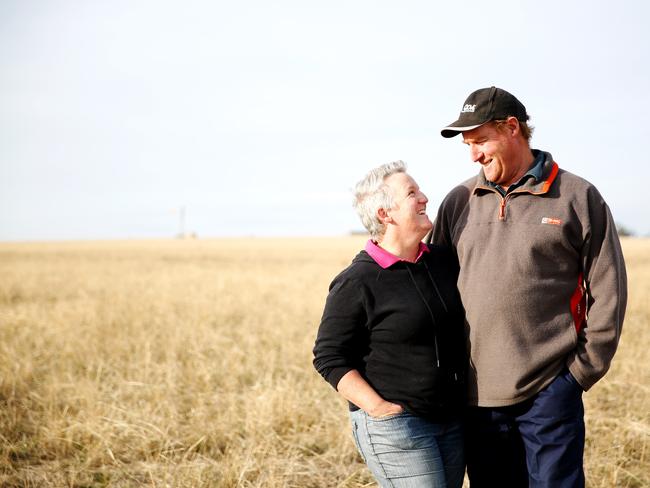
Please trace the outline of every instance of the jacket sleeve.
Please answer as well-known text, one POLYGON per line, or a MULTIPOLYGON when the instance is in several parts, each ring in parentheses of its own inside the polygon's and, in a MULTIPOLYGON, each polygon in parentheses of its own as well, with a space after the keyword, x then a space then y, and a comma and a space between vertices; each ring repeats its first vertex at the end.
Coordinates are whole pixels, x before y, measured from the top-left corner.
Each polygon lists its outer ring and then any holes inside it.
POLYGON ((313 350, 314 357, 313 362, 315 368, 332 387, 336 389, 339 381, 346 373, 354 369, 363 371, 363 358, 368 348, 368 341, 367 316, 363 298, 361 286, 353 280, 336 278, 332 284, 327 299, 313 350))
POLYGON ((589 221, 585 227, 586 234, 581 254, 581 261, 587 298, 586 320, 578 336, 578 344, 574 355, 568 359, 568 368, 585 391, 592 387, 608 370, 619 341, 623 323, 627 300, 627 278, 623 255, 615 224, 608 207, 597 190, 591 186, 587 197, 589 221))

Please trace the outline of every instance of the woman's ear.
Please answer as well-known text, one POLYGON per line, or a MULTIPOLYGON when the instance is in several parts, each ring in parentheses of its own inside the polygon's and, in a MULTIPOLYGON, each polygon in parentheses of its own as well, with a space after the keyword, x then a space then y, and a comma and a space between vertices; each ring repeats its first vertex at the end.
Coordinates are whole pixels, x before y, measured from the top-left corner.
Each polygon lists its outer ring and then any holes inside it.
POLYGON ((381 223, 386 224, 393 221, 392 220, 392 219, 388 213, 387 209, 381 208, 377 210, 377 216, 381 223))

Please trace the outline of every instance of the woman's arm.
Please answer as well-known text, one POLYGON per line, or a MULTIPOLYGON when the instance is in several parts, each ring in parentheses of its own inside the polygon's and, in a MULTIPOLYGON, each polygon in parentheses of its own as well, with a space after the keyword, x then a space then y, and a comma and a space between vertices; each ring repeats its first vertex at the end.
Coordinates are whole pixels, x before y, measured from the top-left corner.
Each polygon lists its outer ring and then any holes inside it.
POLYGON ((314 366, 323 377, 346 399, 374 417, 379 417, 400 413, 403 409, 400 405, 394 404, 385 400, 366 382, 357 369, 368 346, 369 337, 365 324, 367 319, 364 301, 361 296, 361 286, 352 280, 336 278, 332 283, 314 347, 314 366))
POLYGON ((385 400, 367 383, 358 371, 355 369, 347 372, 339 381, 336 387, 339 393, 347 400, 358 406, 372 417, 383 417, 393 415, 400 413, 404 410, 402 406, 385 400))

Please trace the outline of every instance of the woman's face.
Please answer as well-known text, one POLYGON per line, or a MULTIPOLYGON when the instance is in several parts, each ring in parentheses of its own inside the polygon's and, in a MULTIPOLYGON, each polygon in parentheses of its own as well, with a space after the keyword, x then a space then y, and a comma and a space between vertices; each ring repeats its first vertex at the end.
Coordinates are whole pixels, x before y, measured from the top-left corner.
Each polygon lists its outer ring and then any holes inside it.
POLYGON ((405 236, 412 236, 417 235, 423 237, 432 227, 432 223, 426 213, 426 206, 428 199, 411 176, 405 173, 396 173, 386 178, 385 183, 391 190, 393 197, 393 207, 387 211, 392 220, 392 224, 396 225, 396 231, 405 236))

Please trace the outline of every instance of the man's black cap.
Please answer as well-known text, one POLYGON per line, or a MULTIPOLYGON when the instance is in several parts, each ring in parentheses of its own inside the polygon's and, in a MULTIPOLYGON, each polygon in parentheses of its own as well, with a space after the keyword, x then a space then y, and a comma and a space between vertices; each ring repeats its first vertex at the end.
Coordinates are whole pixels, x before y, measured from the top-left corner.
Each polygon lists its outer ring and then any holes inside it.
POLYGON ((508 92, 502 89, 493 87, 479 89, 470 94, 464 103, 463 107, 457 120, 441 130, 441 136, 448 138, 453 137, 462 132, 474 129, 492 120, 496 120, 505 119, 510 116, 515 116, 520 122, 525 122, 529 119, 525 107, 518 99, 508 92))

